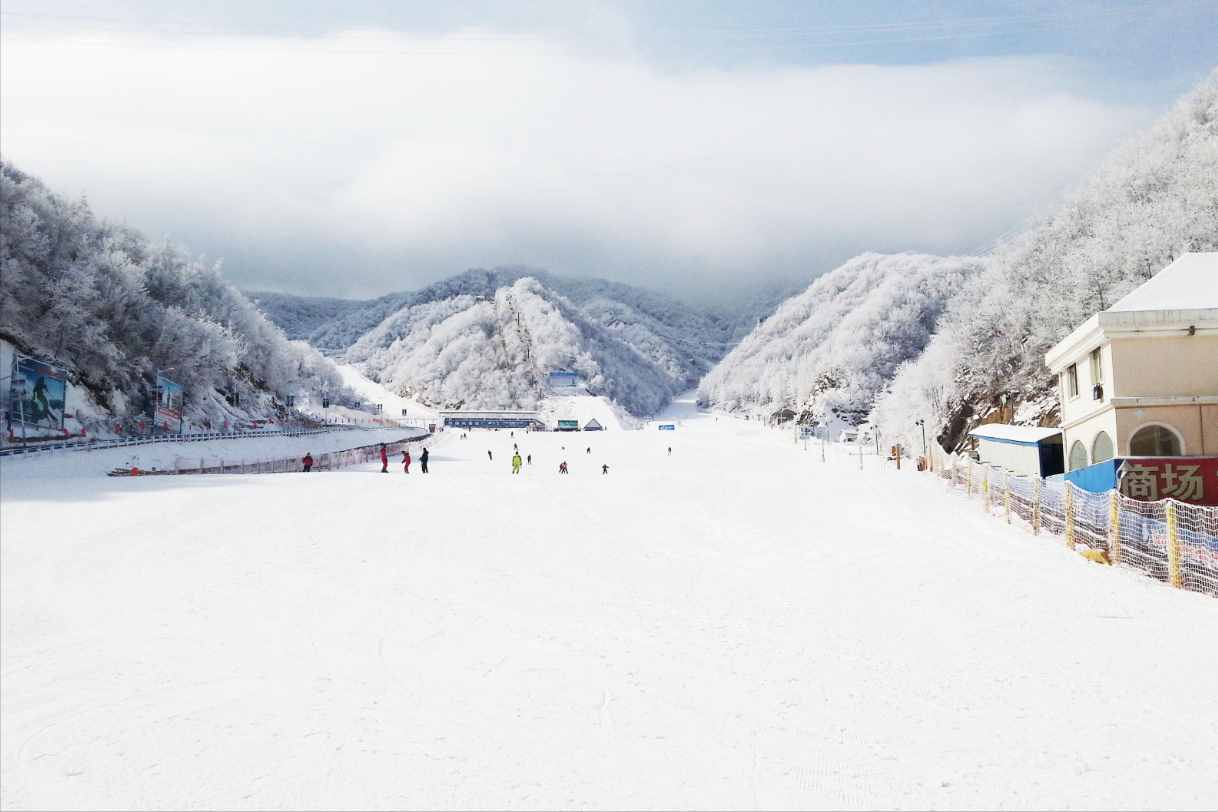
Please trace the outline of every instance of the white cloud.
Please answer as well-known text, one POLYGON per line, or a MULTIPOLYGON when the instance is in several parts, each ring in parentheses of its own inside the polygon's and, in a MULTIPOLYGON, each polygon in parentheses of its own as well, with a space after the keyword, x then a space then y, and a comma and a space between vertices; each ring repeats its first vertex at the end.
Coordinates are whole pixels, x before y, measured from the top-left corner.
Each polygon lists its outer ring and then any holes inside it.
POLYGON ((458 36, 428 38, 369 31, 312 39, 6 34, 3 40, 1 133, 5 156, 69 194, 86 193, 100 213, 186 241, 196 250, 225 257, 236 281, 312 292, 396 290, 475 265, 523 263, 669 286, 716 284, 741 274, 812 273, 862 249, 969 250, 1018 224, 1092 169, 1105 149, 1149 117, 1146 110, 1104 102, 1074 88, 1070 63, 1047 59, 985 60, 922 66, 662 71, 620 52, 589 54, 543 39, 458 36))

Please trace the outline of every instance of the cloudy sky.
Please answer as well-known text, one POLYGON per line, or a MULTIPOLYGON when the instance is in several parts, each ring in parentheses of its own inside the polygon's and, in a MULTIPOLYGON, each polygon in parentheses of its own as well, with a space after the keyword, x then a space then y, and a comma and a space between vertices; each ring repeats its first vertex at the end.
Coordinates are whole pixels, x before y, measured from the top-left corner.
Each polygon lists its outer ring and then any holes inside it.
POLYGON ((1218 0, 1131 2, 964 0, 781 2, 370 2, 156 2, 152 0, 6 0, 0 15, 0 149, 5 157, 71 197, 86 196, 96 212, 223 261, 226 274, 240 286, 321 295, 363 296, 411 288, 471 267, 521 263, 570 274, 603 276, 699 297, 730 296, 759 283, 808 279, 861 251, 979 252, 1045 209, 1096 166, 1105 151, 1161 113, 1215 65, 1218 0))

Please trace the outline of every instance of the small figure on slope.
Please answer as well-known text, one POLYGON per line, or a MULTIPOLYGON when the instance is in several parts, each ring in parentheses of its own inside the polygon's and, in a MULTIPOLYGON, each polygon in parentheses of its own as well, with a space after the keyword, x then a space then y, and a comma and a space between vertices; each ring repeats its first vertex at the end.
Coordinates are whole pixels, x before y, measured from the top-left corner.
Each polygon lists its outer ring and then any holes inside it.
POLYGON ((560 463, 559 469, 559 473, 564 475, 569 473, 568 468, 567 462, 564 461, 560 463))
POLYGON ((429 472, 428 466, 429 456, 428 448, 424 447, 420 456, 421 473, 426 474, 429 472))
POLYGON ((511 462, 513 474, 519 474, 523 461, 518 452, 512 456, 511 462))
POLYGON ((381 473, 388 473, 388 456, 386 447, 383 443, 380 447, 380 457, 382 464, 381 473))
POLYGON ((403 454, 402 461, 404 468, 404 473, 409 474, 409 470, 412 459, 410 454, 407 449, 403 449, 402 456, 403 454))
POLYGON ((609 466, 607 464, 603 464, 602 467, 602 474, 606 476, 609 470, 609 466))
POLYGON ((314 463, 314 459, 309 452, 306 452, 306 455, 302 458, 303 472, 310 472, 312 467, 314 463))

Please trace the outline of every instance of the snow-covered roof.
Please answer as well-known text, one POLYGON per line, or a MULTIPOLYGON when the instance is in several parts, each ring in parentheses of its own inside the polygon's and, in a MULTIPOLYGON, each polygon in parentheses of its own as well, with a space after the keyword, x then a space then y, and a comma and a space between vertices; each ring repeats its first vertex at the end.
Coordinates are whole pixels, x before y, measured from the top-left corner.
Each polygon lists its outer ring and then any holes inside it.
POLYGON ((969 435, 983 439, 990 439, 1017 443, 1036 444, 1055 435, 1060 436, 1061 432, 1060 428, 1031 426, 1022 426, 1006 424, 986 424, 970 430, 969 435))
POLYGON ((1100 343, 1120 337, 1178 336, 1187 331, 1188 335, 1218 333, 1218 252, 1186 253, 1109 308, 1090 317, 1046 353, 1045 362, 1051 371, 1057 372, 1100 343))
POLYGON ((1193 310, 1218 307, 1218 252, 1184 254, 1110 307, 1107 312, 1122 312, 1156 310, 1193 310))

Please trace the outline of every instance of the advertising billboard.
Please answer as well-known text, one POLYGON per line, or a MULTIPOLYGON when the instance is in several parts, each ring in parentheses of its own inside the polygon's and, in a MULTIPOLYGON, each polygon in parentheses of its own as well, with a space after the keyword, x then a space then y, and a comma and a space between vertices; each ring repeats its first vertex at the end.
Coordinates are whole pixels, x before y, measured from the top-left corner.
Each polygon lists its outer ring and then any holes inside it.
POLYGON ((182 385, 158 373, 157 378, 157 397, 154 418, 154 424, 158 429, 175 432, 181 432, 183 417, 184 393, 182 385))
POLYGON ((1146 501, 1154 501, 1167 498, 1198 505, 1218 505, 1218 457, 1154 457, 1150 458, 1125 458, 1120 468, 1120 492, 1128 498, 1146 501))
POLYGON ((66 370, 27 356, 15 355, 13 363, 10 394, 10 415, 12 423, 61 431, 64 425, 67 378, 66 370))

